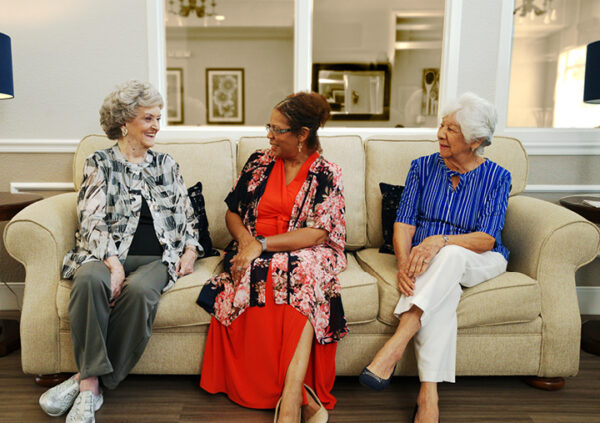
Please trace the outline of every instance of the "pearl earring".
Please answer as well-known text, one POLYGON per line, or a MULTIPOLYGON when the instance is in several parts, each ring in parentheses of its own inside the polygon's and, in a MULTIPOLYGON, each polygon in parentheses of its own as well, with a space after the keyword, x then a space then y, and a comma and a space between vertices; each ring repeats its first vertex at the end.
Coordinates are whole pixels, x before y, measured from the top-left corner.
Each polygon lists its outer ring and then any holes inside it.
POLYGON ((122 135, 123 137, 127 136, 128 132, 127 128, 126 127, 122 127, 121 130, 122 135))

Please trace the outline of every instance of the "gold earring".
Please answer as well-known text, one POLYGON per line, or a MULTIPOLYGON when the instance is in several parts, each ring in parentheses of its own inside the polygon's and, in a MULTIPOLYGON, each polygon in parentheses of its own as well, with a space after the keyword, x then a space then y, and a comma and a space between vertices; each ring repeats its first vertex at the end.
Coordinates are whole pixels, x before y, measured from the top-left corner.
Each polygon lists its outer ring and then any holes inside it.
POLYGON ((302 144, 300 141, 298 144, 298 152, 300 153, 302 150, 302 144))
POLYGON ((128 132, 127 128, 126 127, 122 127, 121 130, 122 135, 123 137, 127 136, 128 132))

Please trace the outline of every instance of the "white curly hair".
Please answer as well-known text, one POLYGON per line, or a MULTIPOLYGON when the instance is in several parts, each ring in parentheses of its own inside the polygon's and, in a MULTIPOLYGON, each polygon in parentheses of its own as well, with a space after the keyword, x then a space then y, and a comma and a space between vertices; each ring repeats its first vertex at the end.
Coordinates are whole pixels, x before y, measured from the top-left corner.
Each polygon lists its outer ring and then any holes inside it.
POLYGON ((477 154, 482 154, 485 147, 491 145, 497 122, 497 113, 495 108, 491 103, 471 92, 468 92, 463 94, 458 98, 451 102, 443 108, 442 116, 454 115, 455 119, 460 126, 463 135, 467 144, 479 141, 482 141, 477 150, 477 154))

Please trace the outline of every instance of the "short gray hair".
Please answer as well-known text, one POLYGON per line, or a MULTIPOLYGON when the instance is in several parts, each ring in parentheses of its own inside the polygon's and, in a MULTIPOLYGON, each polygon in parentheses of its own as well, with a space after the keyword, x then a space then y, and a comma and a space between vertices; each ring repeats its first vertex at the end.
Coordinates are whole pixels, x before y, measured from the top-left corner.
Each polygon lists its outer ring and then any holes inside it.
POLYGON ((157 106, 162 109, 164 102, 160 93, 149 83, 136 80, 130 80, 118 85, 105 99, 100 109, 100 123, 104 131, 109 139, 115 140, 122 136, 121 127, 135 117, 139 107, 153 107, 157 106))
POLYGON ((471 92, 466 92, 457 99, 449 103, 443 110, 442 116, 454 115, 455 119, 461 127, 461 131, 467 144, 479 141, 482 141, 476 153, 482 154, 484 147, 491 145, 497 121, 497 113, 495 108, 491 103, 471 92))

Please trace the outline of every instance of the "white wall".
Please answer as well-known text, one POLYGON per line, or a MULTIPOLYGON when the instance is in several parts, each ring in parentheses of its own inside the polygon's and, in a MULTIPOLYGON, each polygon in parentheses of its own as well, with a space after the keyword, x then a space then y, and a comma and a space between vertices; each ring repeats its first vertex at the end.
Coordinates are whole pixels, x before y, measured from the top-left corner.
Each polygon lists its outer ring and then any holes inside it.
MULTIPOLYGON (((496 84, 499 61, 497 48, 500 44, 500 29, 502 13, 502 2, 497 0, 464 0, 462 8, 462 20, 458 59, 458 70, 457 93, 472 91, 494 103, 496 99, 496 84)), ((447 51, 447 55, 456 55, 457 51, 447 51)))
POLYGON ((149 79, 146 13, 146 0, 113 0, 91 1, 69 0, 0 0, 0 31, 9 35, 12 39, 13 67, 15 99, 0 102, 0 139, 79 139, 83 134, 99 132, 98 111, 103 99, 116 83, 132 78, 149 79))

